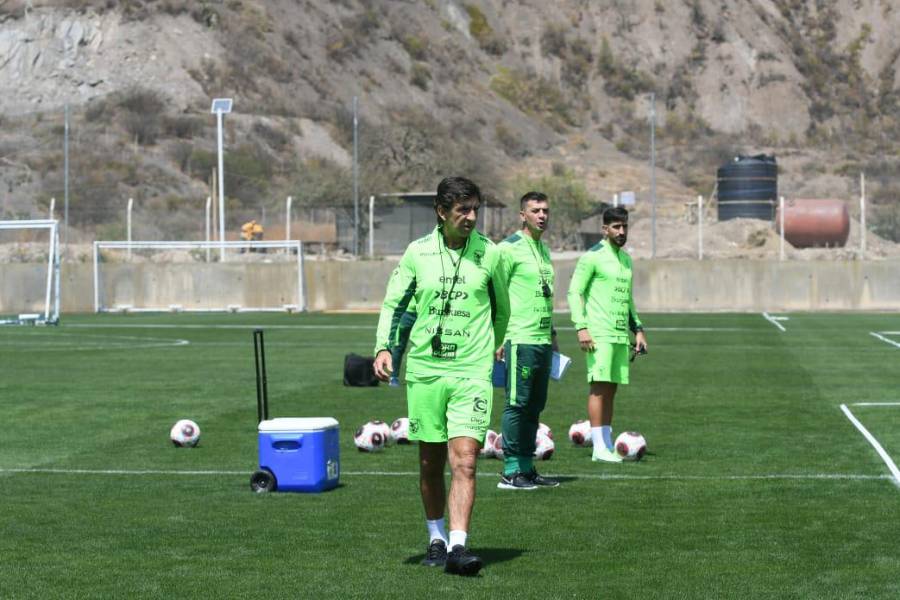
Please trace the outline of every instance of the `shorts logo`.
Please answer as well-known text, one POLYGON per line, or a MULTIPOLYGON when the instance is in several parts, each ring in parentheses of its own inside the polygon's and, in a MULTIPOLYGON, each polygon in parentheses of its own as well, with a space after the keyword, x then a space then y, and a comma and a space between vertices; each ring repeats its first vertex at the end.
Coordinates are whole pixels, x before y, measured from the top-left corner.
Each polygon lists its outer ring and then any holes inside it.
POLYGON ((530 377, 531 371, 530 367, 524 365, 521 369, 521 379, 526 380, 530 377))
POLYGON ((473 412, 485 414, 487 411, 487 403, 486 399, 480 398, 475 398, 473 401, 473 412))
POLYGON ((409 424, 409 430, 411 434, 413 434, 418 433, 420 426, 419 420, 417 419, 410 419, 409 424))

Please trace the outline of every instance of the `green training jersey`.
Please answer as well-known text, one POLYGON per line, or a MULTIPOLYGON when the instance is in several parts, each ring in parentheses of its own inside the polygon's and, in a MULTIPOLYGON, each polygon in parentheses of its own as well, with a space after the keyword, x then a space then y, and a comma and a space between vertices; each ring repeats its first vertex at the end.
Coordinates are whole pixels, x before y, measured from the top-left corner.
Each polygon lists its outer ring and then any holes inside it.
POLYGON ((568 291, 568 302, 576 330, 587 328, 594 341, 612 343, 629 343, 629 331, 635 332, 643 328, 635 309, 632 294, 632 259, 627 253, 604 240, 593 246, 578 260, 568 291))
POLYGON ((549 249, 545 243, 518 232, 503 240, 498 246, 503 255, 507 275, 511 311, 506 340, 514 344, 550 344, 552 336, 552 322, 554 279, 554 271, 550 257, 549 249))
POLYGON ((389 350, 401 317, 411 299, 415 298, 417 318, 410 332, 406 379, 414 381, 430 377, 447 375, 490 381, 495 350, 503 340, 509 318, 509 302, 504 264, 498 247, 476 230, 471 233, 465 247, 458 249, 447 248, 440 230, 436 227, 433 232, 411 243, 390 278, 379 320, 375 351, 389 350))

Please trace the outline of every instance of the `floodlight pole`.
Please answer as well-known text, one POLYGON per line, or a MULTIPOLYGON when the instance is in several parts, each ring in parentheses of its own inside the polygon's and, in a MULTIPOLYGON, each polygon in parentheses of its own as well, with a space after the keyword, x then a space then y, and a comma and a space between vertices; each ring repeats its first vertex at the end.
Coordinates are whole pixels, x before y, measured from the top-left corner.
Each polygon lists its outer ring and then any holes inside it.
MULTIPOLYGON (((207 196, 206 200, 205 209, 205 239, 206 243, 209 244, 210 240, 210 234, 211 224, 210 217, 212 196, 207 196)), ((207 245, 205 249, 206 251, 206 263, 210 262, 210 250, 209 246, 207 245)))
POLYGON ((655 168, 655 131, 656 121, 655 98, 655 93, 651 93, 650 98, 651 105, 650 109, 651 147, 651 212, 651 258, 655 258, 656 254, 656 210, 657 206, 655 168))
POLYGON ((225 234, 224 201, 224 179, 223 156, 223 113, 220 109, 216 111, 217 125, 217 141, 218 163, 218 184, 219 230, 220 252, 220 262, 225 262, 225 244, 224 246, 225 234))
POLYGON ((860 176, 860 257, 864 260, 866 251, 866 203, 865 180, 865 173, 861 171, 860 176))
POLYGON ((369 203, 369 224, 368 247, 368 254, 369 258, 374 258, 374 208, 375 196, 370 194, 369 203))
POLYGON ((359 255, 359 206, 358 183, 358 97, 354 95, 353 100, 353 184, 354 218, 353 252, 355 257, 359 255))
POLYGON ((69 153, 68 149, 69 127, 69 106, 66 102, 64 114, 64 229, 64 245, 67 252, 68 246, 69 224, 69 153))
POLYGON ((698 194, 697 200, 698 222, 698 260, 703 260, 703 196, 698 194))

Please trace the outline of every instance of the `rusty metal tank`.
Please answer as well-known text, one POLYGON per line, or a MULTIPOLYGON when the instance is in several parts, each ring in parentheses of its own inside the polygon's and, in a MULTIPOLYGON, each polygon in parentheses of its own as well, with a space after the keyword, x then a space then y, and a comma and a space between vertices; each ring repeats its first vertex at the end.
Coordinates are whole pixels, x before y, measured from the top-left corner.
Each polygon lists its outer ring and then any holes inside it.
MULTIPOLYGON (((784 230, 785 240, 797 248, 820 247, 841 247, 845 245, 849 235, 850 225, 848 210, 845 202, 837 199, 785 199, 784 230)), ((781 222, 780 209, 776 209, 775 221, 776 229, 780 234, 781 222)))

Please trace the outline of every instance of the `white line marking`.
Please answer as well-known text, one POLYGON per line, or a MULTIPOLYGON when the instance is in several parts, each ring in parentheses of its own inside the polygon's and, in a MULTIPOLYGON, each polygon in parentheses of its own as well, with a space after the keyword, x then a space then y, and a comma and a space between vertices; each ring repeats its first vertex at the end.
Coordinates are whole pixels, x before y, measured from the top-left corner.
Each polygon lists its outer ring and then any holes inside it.
POLYGON ((767 312, 763 312, 762 315, 765 319, 777 327, 781 332, 786 332, 785 327, 779 322, 779 318, 774 317, 767 312))
POLYGON ((182 346, 190 345, 190 341, 185 339, 172 339, 153 337, 110 335, 97 335, 69 332, 29 332, 22 336, 2 338, 8 344, 0 344, 0 350, 7 346, 12 346, 18 351, 77 351, 98 350, 135 349, 182 346), (87 345, 94 340, 99 340, 93 345, 87 345))
POLYGON ((856 403, 852 403, 851 406, 900 406, 900 402, 858 402, 856 403))
POLYGON ((852 413, 845 404, 841 404, 840 408, 851 422, 863 435, 873 447, 885 463, 893 476, 892 480, 894 484, 900 487, 900 472, 896 465, 877 440, 862 424, 852 413))
MULTIPOLYGON (((885 337, 879 333, 875 332, 870 332, 870 336, 871 335, 885 342, 898 348, 900 348, 900 343, 885 337)), ((896 332, 880 332, 883 333, 890 334, 896 332)))
MULTIPOLYGON (((601 474, 595 473, 553 473, 552 475, 562 477, 575 477, 581 479, 616 480, 635 480, 712 481, 718 480, 729 481, 762 480, 876 480, 891 479, 889 475, 870 475, 846 473, 780 474, 705 476, 695 475, 649 475, 601 474)), ((220 476, 249 475, 254 469, 240 470, 192 470, 118 469, 10 468, 0 468, 0 473, 81 475, 130 475, 220 476)), ((416 471, 342 471, 341 476, 373 476, 416 477, 420 474, 416 471)), ((498 472, 484 472, 477 473, 478 477, 497 478, 498 472)))

